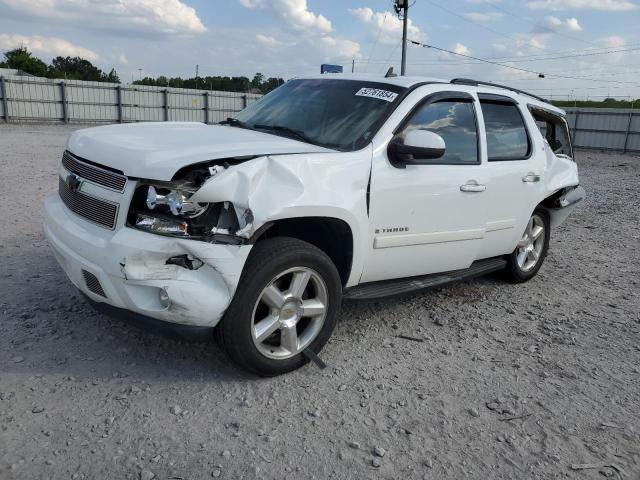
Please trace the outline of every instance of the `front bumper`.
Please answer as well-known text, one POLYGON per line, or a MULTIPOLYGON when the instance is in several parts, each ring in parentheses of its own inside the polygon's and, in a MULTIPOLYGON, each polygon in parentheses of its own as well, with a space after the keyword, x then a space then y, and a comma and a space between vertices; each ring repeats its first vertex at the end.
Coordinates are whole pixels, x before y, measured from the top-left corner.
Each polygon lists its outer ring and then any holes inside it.
POLYGON ((73 284, 91 300, 165 322, 196 327, 213 327, 218 323, 232 299, 251 246, 218 245, 209 243, 161 236, 123 227, 114 232, 95 225, 69 211, 55 191, 45 201, 44 231, 59 263, 73 284), (165 260, 185 253, 203 261, 203 266, 193 271, 177 265, 167 265, 165 260))

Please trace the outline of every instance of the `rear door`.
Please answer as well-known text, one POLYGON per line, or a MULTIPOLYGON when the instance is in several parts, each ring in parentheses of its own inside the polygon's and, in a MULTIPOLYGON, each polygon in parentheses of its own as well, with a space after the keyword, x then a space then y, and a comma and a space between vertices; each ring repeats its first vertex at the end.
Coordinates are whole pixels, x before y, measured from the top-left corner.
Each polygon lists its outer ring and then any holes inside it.
POLYGON ((532 134, 537 128, 525 105, 521 105, 512 97, 480 92, 478 96, 486 135, 486 148, 488 179, 485 199, 487 208, 486 232, 481 251, 481 258, 486 258, 511 253, 522 235, 531 214, 542 197, 545 165, 545 153, 542 146, 534 143, 532 134))
MULTIPOLYGON (((485 191, 486 173, 480 154, 477 110, 479 106, 474 96, 464 91, 452 91, 412 96, 414 108, 401 105, 412 110, 403 118, 395 120, 397 127, 392 131, 381 133, 385 140, 374 147, 370 191, 370 234, 369 253, 361 281, 365 282, 433 273, 466 268, 476 259, 481 245, 485 224, 485 191), (403 135, 413 129, 423 129, 435 132, 444 139, 446 147, 445 155, 424 165, 397 165, 389 158, 386 146, 394 134, 403 135)), ((404 102, 411 103, 409 98, 404 102)))

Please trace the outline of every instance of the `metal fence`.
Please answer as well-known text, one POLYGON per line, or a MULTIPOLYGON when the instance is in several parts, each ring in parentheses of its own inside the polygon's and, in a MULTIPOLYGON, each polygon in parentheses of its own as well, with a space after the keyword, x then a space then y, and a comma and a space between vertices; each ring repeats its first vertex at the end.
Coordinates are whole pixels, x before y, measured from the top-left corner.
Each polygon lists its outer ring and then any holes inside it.
POLYGON ((578 108, 572 107, 565 109, 567 113, 567 119, 572 136, 574 147, 586 149, 597 149, 627 152, 640 152, 640 110, 634 109, 588 108, 578 108))
MULTIPOLYGON (((0 78, 0 118, 8 122, 45 122, 106 123, 152 121, 196 121, 208 123, 216 123, 236 113, 261 96, 257 94, 114 84, 95 82, 52 80, 43 78, 12 75, 0 78)), ((582 108, 568 107, 566 112, 575 148, 640 152, 640 109, 582 108)))
POLYGON ((195 121, 209 123, 216 123, 236 113, 261 96, 256 94, 157 87, 68 80, 53 80, 37 77, 9 76, 0 78, 0 118, 7 122, 21 122, 108 123, 150 121, 195 121))

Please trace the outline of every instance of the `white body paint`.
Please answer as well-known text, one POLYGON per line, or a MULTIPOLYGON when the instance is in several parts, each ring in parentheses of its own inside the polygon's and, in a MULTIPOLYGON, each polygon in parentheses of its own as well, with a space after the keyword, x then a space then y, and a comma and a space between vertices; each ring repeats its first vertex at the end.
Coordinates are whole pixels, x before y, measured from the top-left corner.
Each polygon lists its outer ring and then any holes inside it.
MULTIPOLYGON (((55 192, 45 201, 45 231, 59 262, 73 283, 92 299, 158 319, 188 325, 215 326, 236 293, 237 284, 252 245, 226 245, 160 236, 125 227, 125 216, 139 178, 169 181, 180 168, 203 162, 237 156, 257 157, 215 172, 190 199, 199 202, 226 202, 253 211, 254 220, 246 233, 247 237, 268 222, 305 217, 328 217, 343 220, 350 228, 353 239, 353 259, 345 288, 367 282, 467 268, 476 260, 512 253, 534 208, 544 199, 566 187, 578 185, 576 162, 555 156, 527 111, 527 103, 563 114, 560 110, 537 100, 502 89, 438 83, 417 87, 403 100, 365 148, 354 152, 339 152, 279 136, 227 126, 211 126, 195 123, 163 123, 108 126, 77 131, 69 138, 66 149, 78 157, 122 171, 129 178, 124 193, 109 192, 96 185, 86 185, 86 192, 118 202, 121 210, 115 230, 106 230, 70 212, 55 192), (520 106, 534 147, 530 159, 522 161, 488 162, 482 111, 477 104, 480 163, 476 165, 407 165, 405 169, 392 166, 386 149, 396 127, 423 97, 438 91, 467 92, 477 98, 478 91, 512 97, 520 106), (165 263, 167 258, 185 253, 202 260, 205 265, 196 271, 165 263), (97 277, 105 292, 106 299, 89 291, 82 277, 83 268, 97 277), (487 186, 485 191, 470 194, 459 189, 464 184, 487 186), (165 309, 157 298, 161 288, 171 297, 171 306, 165 309), (529 174, 541 175, 538 183, 523 183, 522 177, 529 174)), ((410 86, 426 79, 363 77, 351 77, 410 86)), ((552 226, 565 219, 568 211, 552 215, 552 226)), ((61 165, 60 176, 69 174, 61 165)), ((369 90, 366 95, 383 95, 369 90)))

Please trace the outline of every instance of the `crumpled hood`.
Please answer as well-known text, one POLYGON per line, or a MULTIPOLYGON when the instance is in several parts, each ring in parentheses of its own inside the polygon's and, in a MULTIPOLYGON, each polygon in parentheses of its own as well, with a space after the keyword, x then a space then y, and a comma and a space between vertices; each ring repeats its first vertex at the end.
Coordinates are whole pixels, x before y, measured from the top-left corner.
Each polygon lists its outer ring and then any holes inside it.
POLYGON ((144 123, 112 125, 79 130, 73 133, 67 141, 67 150, 79 157, 122 171, 126 176, 159 180, 171 180, 173 176, 180 168, 193 164, 206 161, 237 156, 254 156, 301 153, 332 152, 332 150, 291 139, 256 131, 227 126, 211 125, 194 122, 155 122, 144 123))

